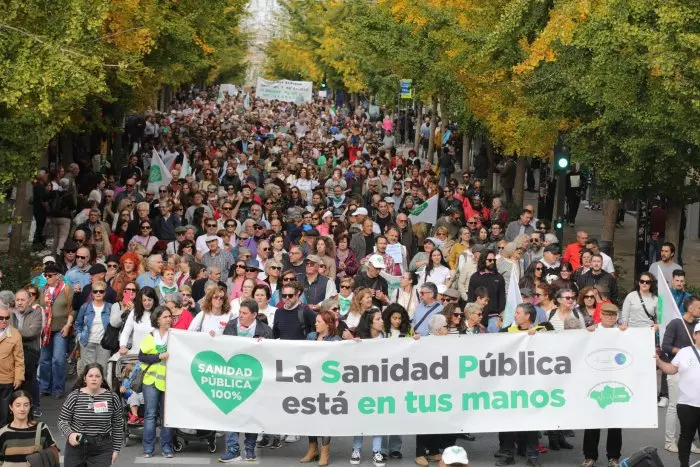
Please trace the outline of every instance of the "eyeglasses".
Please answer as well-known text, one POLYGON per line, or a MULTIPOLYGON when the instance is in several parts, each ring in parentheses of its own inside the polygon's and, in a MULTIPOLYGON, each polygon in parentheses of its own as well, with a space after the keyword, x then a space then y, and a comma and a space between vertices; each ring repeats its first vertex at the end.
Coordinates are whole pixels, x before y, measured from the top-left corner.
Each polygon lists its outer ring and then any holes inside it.
POLYGON ((236 268, 245 268, 245 265, 239 264, 238 265, 237 263, 236 268))
POLYGON ((181 295, 184 297, 190 297, 191 295, 191 294, 183 292, 181 292, 181 295))
POLYGON ((104 294, 105 292, 104 288, 99 290, 93 290, 92 293, 95 294, 104 294))
POLYGON ((0 321, 9 321, 10 319, 10 317, 8 316, 0 316, 0 321))
POLYGON ((87 259, 87 256, 77 255, 76 254, 76 258, 79 259, 87 259))
POLYGON ((53 273, 47 273, 46 272, 45 277, 50 278, 57 276, 59 274, 53 273))
POLYGON ((247 237, 239 237, 238 240, 240 241, 244 241, 249 239, 249 237, 245 236, 247 237))
POLYGON ((586 295, 585 294, 584 299, 595 299, 595 295, 586 295))
POLYGON ((229 207, 224 206, 222 209, 225 211, 229 211, 232 210, 232 207, 229 206, 229 207))
POLYGON ((347 285, 340 285, 340 288, 343 289, 351 289, 351 286, 347 285))
POLYGON ((270 269, 279 270, 283 269, 279 266, 269 266, 270 269))
POLYGON ((207 227, 217 227, 217 224, 215 223, 209 223, 208 222, 207 227))
POLYGON ((282 298, 288 299, 291 298, 295 297, 295 294, 282 294, 282 298))
POLYGON ((107 264, 107 268, 114 269, 116 269, 120 266, 117 264, 107 264))
POLYGON ((490 262, 494 262, 497 260, 493 258, 489 258, 485 260, 487 263, 490 262))
POLYGON ((151 230, 151 227, 149 226, 143 226, 142 225, 141 230, 151 230))
POLYGON ((572 301, 575 300, 576 297, 574 296, 562 296, 561 298, 568 301, 572 301))
POLYGON ((283 278, 283 282, 289 282, 294 281, 297 279, 294 277, 285 277, 287 278, 283 278))
POLYGON ((475 225, 478 223, 474 221, 470 221, 466 223, 469 225, 475 225))
POLYGON ((258 230, 265 230, 265 228, 263 226, 257 225, 253 227, 255 228, 253 229, 258 230))
POLYGON ((64 250, 64 254, 75 254, 76 252, 76 250, 64 250))
POLYGON ((543 271, 543 267, 536 267, 535 270, 538 271, 543 271))
POLYGON ((453 316, 460 316, 458 317, 464 316, 464 313, 462 312, 455 312, 454 311, 453 316))
POLYGON ((640 284, 645 285, 649 285, 653 282, 650 280, 646 280, 640 279, 639 282, 640 284))
POLYGON ((224 300, 224 296, 218 295, 216 295, 212 297, 212 300, 224 300))
POLYGON ((136 292, 138 290, 135 288, 126 288, 123 290, 128 291, 136 292))

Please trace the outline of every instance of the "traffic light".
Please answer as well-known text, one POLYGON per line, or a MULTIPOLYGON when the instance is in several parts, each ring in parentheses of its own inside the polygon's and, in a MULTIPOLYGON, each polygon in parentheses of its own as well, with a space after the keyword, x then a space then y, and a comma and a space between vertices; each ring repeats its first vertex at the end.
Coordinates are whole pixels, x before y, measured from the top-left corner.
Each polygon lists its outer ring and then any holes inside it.
POLYGON ((562 217, 558 217, 554 222, 554 226, 555 234, 559 240, 559 243, 562 244, 563 240, 563 233, 565 221, 562 217))
POLYGON ((326 76, 324 73, 324 76, 322 80, 321 86, 321 90, 325 90, 327 89, 327 85, 326 76))
POLYGON ((562 136, 560 135, 557 140, 555 147, 554 153, 555 159, 555 166, 557 170, 566 171, 569 169, 570 163, 570 157, 568 148, 565 144, 562 136))

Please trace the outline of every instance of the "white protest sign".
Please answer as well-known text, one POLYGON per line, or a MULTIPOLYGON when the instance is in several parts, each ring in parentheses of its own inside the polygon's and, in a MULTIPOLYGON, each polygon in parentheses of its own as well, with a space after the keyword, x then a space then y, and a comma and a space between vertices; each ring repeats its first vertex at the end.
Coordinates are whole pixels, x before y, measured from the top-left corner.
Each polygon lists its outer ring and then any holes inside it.
POLYGON ((299 103, 306 103, 312 101, 312 91, 313 83, 308 81, 296 81, 286 80, 272 81, 257 77, 256 98, 266 100, 276 100, 299 103))
POLYGON ((394 244, 387 244, 386 253, 391 257, 392 257, 395 263, 401 265, 403 261, 402 247, 403 245, 399 243, 394 244))
POLYGON ((330 342, 264 340, 172 330, 169 338, 165 401, 165 426, 243 432, 332 436, 513 431, 598 428, 657 428, 654 332, 650 327, 624 330, 613 329, 542 332, 531 336, 524 332, 436 337, 330 342))

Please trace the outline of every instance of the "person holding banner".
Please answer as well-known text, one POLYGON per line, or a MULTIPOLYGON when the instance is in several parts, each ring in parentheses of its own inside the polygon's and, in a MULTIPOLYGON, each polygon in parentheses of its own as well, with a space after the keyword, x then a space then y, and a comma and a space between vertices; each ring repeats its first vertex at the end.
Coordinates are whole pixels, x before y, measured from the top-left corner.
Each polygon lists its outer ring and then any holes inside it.
MULTIPOLYGON (((357 343, 361 339, 370 339, 385 338, 384 325, 381 312, 378 308, 372 307, 363 314, 357 327, 355 334, 357 343)), ((373 463, 375 467, 384 467, 386 464, 386 457, 382 450, 382 445, 383 437, 375 434, 372 438, 373 463)), ((350 465, 359 465, 361 462, 361 454, 363 435, 353 437, 353 449, 350 460, 350 465)))
MULTIPOLYGON (((307 340, 314 341, 331 342, 340 340, 337 334, 337 329, 336 316, 332 311, 324 310, 319 312, 316 317, 315 332, 308 333, 307 340)), ((303 463, 309 463, 318 460, 318 466, 326 466, 329 462, 330 444, 331 438, 327 436, 321 437, 321 446, 319 452, 318 437, 310 436, 308 448, 305 456, 298 462, 303 463)))
MULTIPOLYGON (((593 467, 598 459, 598 446, 600 438, 600 429, 586 429, 584 432, 583 447, 584 455, 584 460, 580 467, 593 467)), ((608 467, 618 467, 620 463, 622 440, 622 430, 619 428, 608 428, 606 446, 608 462, 608 467)), ((601 306, 601 322, 587 327, 588 331, 593 332, 598 329, 618 328, 622 331, 627 329, 626 324, 618 325, 618 320, 619 310, 617 306, 611 303, 601 306)))
MULTIPOLYGON (((147 334, 139 344, 139 360, 144 367, 143 386, 144 407, 145 407, 143 442, 144 458, 152 458, 155 446, 157 413, 164 417, 164 400, 166 365, 169 355, 167 348, 172 319, 169 309, 164 306, 158 306, 150 316, 151 325, 155 330, 147 334)), ((173 458, 173 429, 162 425, 160 431, 160 438, 161 452, 165 458, 173 458)))
POLYGON ((678 455, 681 467, 688 467, 692 441, 695 434, 700 431, 700 394, 697 389, 700 385, 700 322, 694 326, 693 339, 693 344, 679 350, 671 362, 664 362, 657 353, 655 356, 657 367, 669 375, 678 375, 678 398, 677 411, 681 427, 681 431, 678 443, 678 455))
MULTIPOLYGON (((240 307, 238 317, 230 320, 223 331, 223 335, 262 339, 273 339, 273 334, 271 328, 261 321, 257 320, 259 309, 256 301, 249 298, 242 301, 240 307)), ((239 436, 239 432, 227 432, 225 436, 226 448, 226 452, 219 457, 219 462, 226 463, 242 460, 240 455, 239 436)), ((244 444, 246 461, 253 461, 257 460, 255 450, 257 433, 245 433, 245 439, 244 444)))

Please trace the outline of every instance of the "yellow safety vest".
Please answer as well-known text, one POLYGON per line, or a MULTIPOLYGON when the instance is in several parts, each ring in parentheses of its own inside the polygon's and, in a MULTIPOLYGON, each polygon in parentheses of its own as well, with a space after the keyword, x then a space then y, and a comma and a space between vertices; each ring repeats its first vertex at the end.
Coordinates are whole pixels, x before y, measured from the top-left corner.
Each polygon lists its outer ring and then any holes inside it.
MULTIPOLYGON (((157 362, 159 363, 149 364, 142 362, 141 364, 145 371, 143 381, 143 385, 154 385, 159 391, 165 391, 166 363, 162 361, 157 362)), ((158 355, 154 335, 150 334, 145 337, 140 346, 140 351, 149 355, 158 355)))

